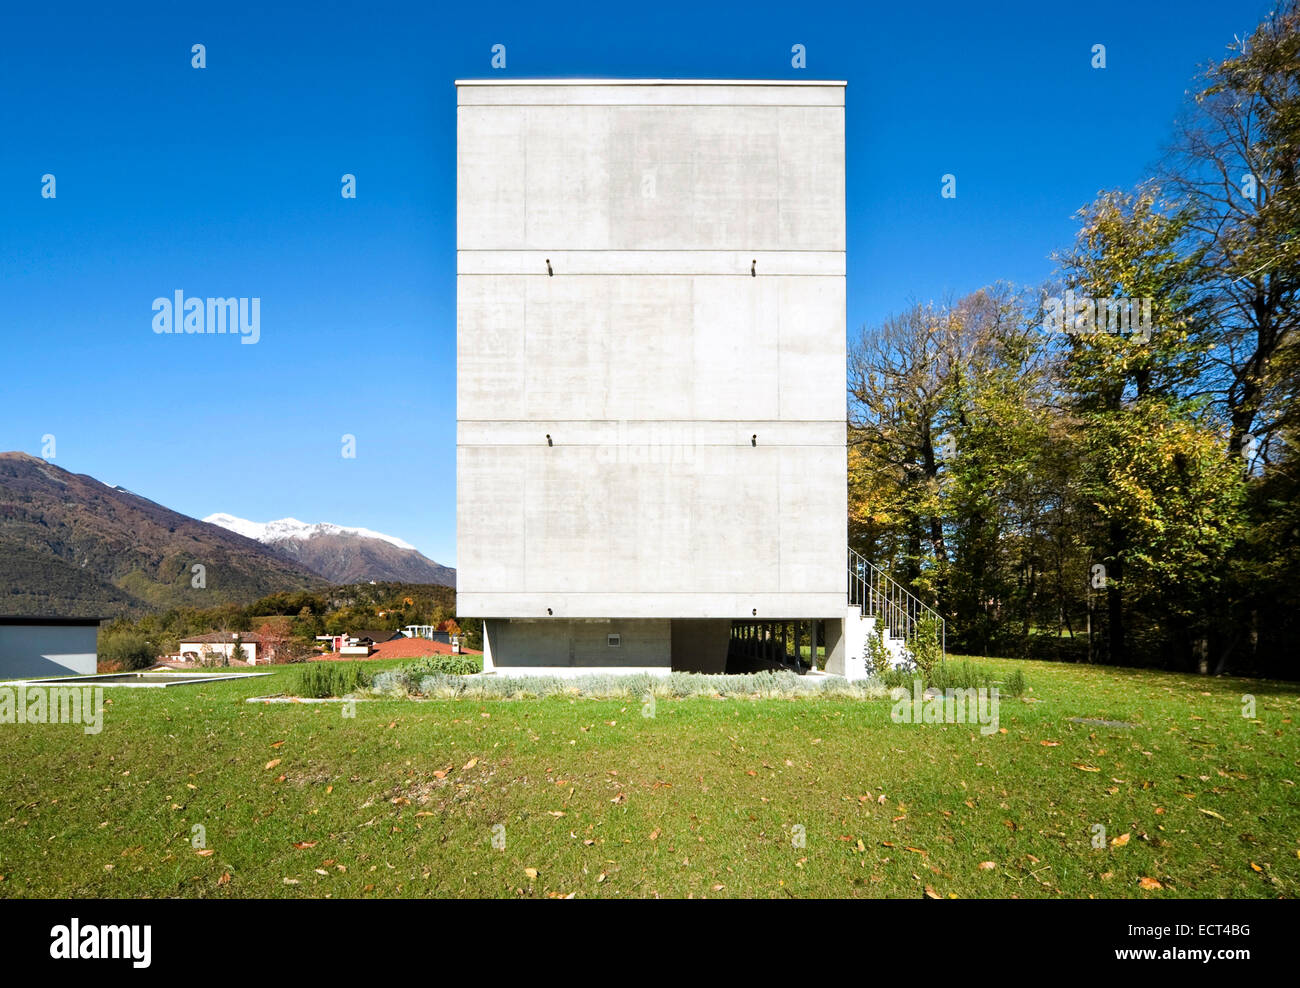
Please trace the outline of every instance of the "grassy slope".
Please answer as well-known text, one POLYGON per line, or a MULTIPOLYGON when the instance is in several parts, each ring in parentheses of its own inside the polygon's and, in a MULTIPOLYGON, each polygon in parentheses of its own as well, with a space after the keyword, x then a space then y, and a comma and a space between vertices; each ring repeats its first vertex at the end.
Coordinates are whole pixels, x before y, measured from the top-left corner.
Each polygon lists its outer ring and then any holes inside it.
POLYGON ((941 896, 1295 896, 1300 889, 1297 715, 1300 693, 1294 686, 1089 667, 1022 663, 1036 702, 1004 701, 1001 734, 985 737, 965 726, 911 726, 891 724, 889 701, 661 699, 652 720, 641 716, 639 701, 371 702, 347 720, 336 705, 248 705, 243 698, 286 688, 294 676, 161 690, 110 690, 103 734, 86 737, 79 727, 1 725, 0 896, 375 896, 576 894, 580 896, 920 896, 927 885, 941 896), (1132 834, 1125 846, 1092 849, 1089 827, 1103 823, 1109 837, 1132 834), (1134 731, 1069 724, 1069 715, 1132 721, 1134 731), (188 844, 193 824, 204 825, 211 856, 199 856, 188 844), (1258 697, 1258 722, 1241 717, 1242 692, 1258 697), (491 849, 491 827, 505 825, 506 850, 491 849), (796 823, 806 828, 806 848, 791 846, 796 823), (1164 890, 1139 889, 1143 876, 1159 879, 1164 890))

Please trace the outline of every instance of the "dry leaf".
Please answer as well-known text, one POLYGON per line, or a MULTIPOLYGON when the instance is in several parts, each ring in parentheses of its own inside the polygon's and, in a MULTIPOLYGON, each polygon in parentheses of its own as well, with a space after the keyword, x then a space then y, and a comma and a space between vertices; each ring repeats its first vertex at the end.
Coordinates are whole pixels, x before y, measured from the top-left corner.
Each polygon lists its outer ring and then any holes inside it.
POLYGON ((478 761, 477 757, 473 757, 467 762, 463 768, 463 771, 467 771, 473 768, 477 765, 478 761))
POLYGON ((228 872, 224 872, 221 876, 217 882, 218 886, 223 886, 227 884, 231 881, 231 876, 228 872))
POLYGON ((306 841, 302 842, 296 842, 292 845, 297 849, 301 850, 314 848, 318 842, 314 841, 306 841))
POLYGON ((281 763, 281 759, 277 758, 268 762, 265 766, 265 770, 269 770, 274 768, 281 763))
POLYGON ((214 849, 202 849, 196 851, 196 854, 201 857, 207 857, 211 856, 215 853, 214 849))
POLYGON ((1153 878, 1143 876, 1138 883, 1142 889, 1149 890, 1158 890, 1164 887, 1161 882, 1153 878))
POLYGON ((992 870, 996 868, 995 862, 991 861, 983 861, 978 866, 979 870, 992 870))
POLYGON ((530 867, 524 869, 524 873, 531 881, 535 881, 538 877, 538 870, 530 867))
POLYGON ((1100 768, 1080 763, 1072 763, 1075 768, 1085 772, 1099 772, 1100 768))
POLYGON ((1116 847, 1122 847, 1128 844, 1131 837, 1131 833, 1126 833, 1116 837, 1111 840, 1111 846, 1116 847))

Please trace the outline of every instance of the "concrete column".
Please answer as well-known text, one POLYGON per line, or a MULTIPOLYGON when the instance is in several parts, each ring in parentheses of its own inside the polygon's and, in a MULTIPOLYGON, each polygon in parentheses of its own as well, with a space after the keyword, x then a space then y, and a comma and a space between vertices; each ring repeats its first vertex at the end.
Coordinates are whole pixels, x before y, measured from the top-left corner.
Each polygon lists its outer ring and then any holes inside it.
POLYGON ((840 619, 826 620, 825 626, 826 644, 826 663, 825 668, 828 673, 847 677, 849 671, 846 667, 846 645, 844 631, 844 621, 840 619))

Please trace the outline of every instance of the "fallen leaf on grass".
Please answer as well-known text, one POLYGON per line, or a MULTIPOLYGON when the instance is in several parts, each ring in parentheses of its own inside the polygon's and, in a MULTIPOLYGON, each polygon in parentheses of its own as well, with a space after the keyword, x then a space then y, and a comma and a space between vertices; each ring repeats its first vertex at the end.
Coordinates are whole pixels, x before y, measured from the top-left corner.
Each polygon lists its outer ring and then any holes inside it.
POLYGON ((524 869, 524 873, 531 881, 535 881, 538 877, 539 873, 537 869, 529 867, 524 869))
POLYGON ((978 866, 978 870, 992 870, 996 868, 995 862, 991 861, 983 861, 978 866))
POLYGON ((1131 833, 1126 833, 1112 839, 1110 843, 1114 847, 1122 847, 1128 844, 1131 837, 1131 833))
POLYGON ((270 770, 276 767, 281 763, 281 759, 277 758, 268 762, 265 766, 265 770, 270 770))
POLYGON ((1140 879, 1138 884, 1142 889, 1149 890, 1158 890, 1164 888, 1163 884, 1154 878, 1144 876, 1140 879))
POLYGON ((231 881, 231 876, 229 872, 225 872, 219 877, 217 884, 219 886, 223 886, 227 884, 231 881))
POLYGON ((473 768, 477 765, 478 761, 477 757, 470 759, 465 765, 462 770, 467 771, 473 768))
POLYGON ((1099 772, 1100 768, 1080 763, 1071 763, 1075 768, 1085 772, 1099 772))
POLYGON ((317 845, 318 841, 306 841, 302 842, 296 842, 292 845, 297 849, 304 850, 313 848, 317 845))
POLYGON ((215 852, 214 849, 202 849, 196 851, 197 856, 206 857, 212 856, 215 852))
POLYGON ((1200 813, 1214 818, 1224 822, 1227 822, 1223 816, 1217 812, 1204 808, 1198 808, 1200 813))

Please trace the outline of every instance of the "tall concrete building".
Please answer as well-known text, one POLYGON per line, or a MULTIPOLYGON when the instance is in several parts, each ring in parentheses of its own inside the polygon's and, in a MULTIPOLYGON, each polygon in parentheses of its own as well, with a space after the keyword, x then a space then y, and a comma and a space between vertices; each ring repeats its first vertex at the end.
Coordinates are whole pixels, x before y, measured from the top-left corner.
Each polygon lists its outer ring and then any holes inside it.
POLYGON ((484 619, 487 664, 503 669, 629 668, 722 671, 737 637, 765 641, 820 626, 833 671, 843 665, 846 606, 846 487, 844 82, 649 80, 492 80, 458 82, 457 258, 458 328, 458 613, 484 619))

